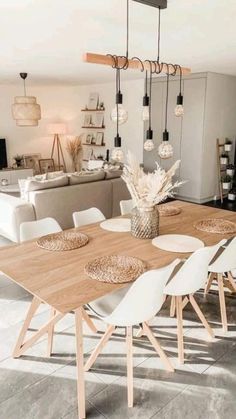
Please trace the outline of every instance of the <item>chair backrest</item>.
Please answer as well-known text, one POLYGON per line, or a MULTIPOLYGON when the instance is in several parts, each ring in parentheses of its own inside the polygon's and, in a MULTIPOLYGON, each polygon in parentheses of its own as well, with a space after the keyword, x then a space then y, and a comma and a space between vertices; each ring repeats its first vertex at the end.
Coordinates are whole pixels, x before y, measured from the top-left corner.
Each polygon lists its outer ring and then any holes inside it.
POLYGON ((34 221, 21 223, 20 228, 20 241, 23 242, 29 240, 35 239, 42 236, 49 234, 56 233, 62 231, 61 227, 55 219, 49 217, 43 219, 34 221))
POLYGON ((215 261, 210 265, 209 264, 209 269, 211 272, 222 273, 231 271, 235 269, 236 269, 236 236, 223 251, 215 261))
POLYGON ((121 215, 123 215, 130 214, 132 211, 134 204, 133 206, 133 202, 131 198, 130 200, 122 200, 120 201, 120 205, 121 215))
POLYGON ((105 322, 119 326, 127 326, 136 325, 145 321, 147 321, 154 317, 163 305, 163 292, 165 285, 177 264, 181 261, 177 259, 169 265, 160 269, 147 271, 138 278, 130 288, 122 300, 111 314, 104 319, 105 322))
POLYGON ((79 227, 106 220, 103 214, 98 208, 93 207, 89 209, 77 212, 74 212, 73 215, 73 219, 74 225, 75 227, 79 227))
POLYGON ((196 251, 190 256, 165 288, 164 293, 168 295, 172 295, 181 296, 195 293, 198 290, 204 286, 207 279, 208 273, 208 267, 210 262, 219 249, 225 242, 225 240, 223 240, 214 246, 202 248, 196 251))

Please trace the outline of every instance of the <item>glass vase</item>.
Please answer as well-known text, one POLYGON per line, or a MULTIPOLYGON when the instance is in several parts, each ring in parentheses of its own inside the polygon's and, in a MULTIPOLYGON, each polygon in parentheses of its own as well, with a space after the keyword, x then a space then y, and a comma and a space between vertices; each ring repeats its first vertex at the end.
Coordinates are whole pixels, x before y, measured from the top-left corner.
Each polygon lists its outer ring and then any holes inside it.
POLYGON ((144 207, 134 208, 132 212, 131 223, 131 234, 135 237, 141 239, 153 239, 159 235, 159 213, 156 205, 155 207, 150 207, 148 208, 144 207))

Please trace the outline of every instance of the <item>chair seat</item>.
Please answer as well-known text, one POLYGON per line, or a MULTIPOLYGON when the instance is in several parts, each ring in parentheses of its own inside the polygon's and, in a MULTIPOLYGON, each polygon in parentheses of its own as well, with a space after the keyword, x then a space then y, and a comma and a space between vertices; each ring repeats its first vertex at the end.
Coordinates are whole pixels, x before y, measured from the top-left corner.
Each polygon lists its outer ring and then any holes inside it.
POLYGON ((105 296, 97 299, 93 301, 87 305, 90 310, 96 315, 100 318, 103 318, 109 316, 114 310, 123 298, 131 286, 133 284, 130 284, 105 296))

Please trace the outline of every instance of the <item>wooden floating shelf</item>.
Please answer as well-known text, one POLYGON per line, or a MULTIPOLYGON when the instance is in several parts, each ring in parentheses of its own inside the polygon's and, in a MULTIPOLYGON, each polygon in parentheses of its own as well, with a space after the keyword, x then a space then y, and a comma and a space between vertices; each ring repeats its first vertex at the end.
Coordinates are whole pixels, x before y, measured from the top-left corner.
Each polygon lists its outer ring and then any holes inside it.
MULTIPOLYGON (((88 52, 83 55, 83 61, 87 63, 99 64, 103 65, 112 66, 114 65, 114 62, 111 56, 93 53, 88 53, 88 52)), ((137 60, 133 59, 129 59, 129 63, 128 67, 129 69, 140 70, 142 69, 142 65, 143 63, 144 70, 150 70, 150 66, 149 62, 145 62, 145 60, 142 64, 137 60)), ((126 62, 126 58, 119 57, 118 60, 118 66, 120 67, 124 66, 126 62)), ((191 73, 191 69, 189 68, 181 67, 183 75, 187 75, 191 73)), ((168 69, 167 65, 163 63, 162 73, 167 73, 168 69)), ((181 70, 177 69, 176 73, 177 75, 181 72, 179 71, 181 70)), ((152 64, 152 69, 155 70, 155 66, 156 65, 152 64)))
POLYGON ((104 125, 103 127, 91 126, 90 126, 82 126, 83 129, 105 129, 104 125))
POLYGON ((100 144, 102 145, 94 144, 89 144, 84 143, 81 145, 87 146, 100 147, 104 147, 107 145, 105 144, 100 144))
POLYGON ((98 112, 96 113, 101 112, 105 112, 105 109, 95 109, 97 110, 93 109, 82 109, 81 112, 98 112))

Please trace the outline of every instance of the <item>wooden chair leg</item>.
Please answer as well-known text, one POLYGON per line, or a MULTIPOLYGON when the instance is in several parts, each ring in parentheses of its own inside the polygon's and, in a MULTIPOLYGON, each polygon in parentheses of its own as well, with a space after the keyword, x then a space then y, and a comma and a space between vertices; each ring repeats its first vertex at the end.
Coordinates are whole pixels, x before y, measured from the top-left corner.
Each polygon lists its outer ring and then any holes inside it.
POLYGON ((220 306, 221 314, 221 319, 224 333, 228 331, 227 317, 226 310, 225 298, 223 282, 223 275, 218 273, 217 278, 219 293, 220 306))
POLYGON ((204 292, 204 296, 205 298, 210 289, 213 281, 215 277, 215 272, 214 274, 213 272, 209 274, 206 284, 204 292))
POLYGON ((141 325, 136 335, 136 338, 140 338, 144 335, 144 331, 142 326, 141 325))
POLYGON ((170 313, 170 317, 174 317, 175 315, 176 307, 175 302, 175 298, 173 295, 171 298, 170 313))
POLYGON ((215 338, 213 337, 215 336, 213 331, 206 319, 202 312, 193 295, 191 295, 189 296, 190 302, 197 315, 201 321, 203 325, 209 334, 211 338, 215 338))
POLYGON ((189 301, 189 298, 186 296, 183 301, 182 304, 182 308, 184 311, 184 308, 188 305, 189 301))
POLYGON ((98 330, 94 323, 84 308, 80 309, 82 310, 82 315, 84 320, 87 324, 89 328, 90 328, 92 332, 97 333, 98 331, 98 330))
POLYGON ((232 292, 236 292, 236 283, 233 277, 231 272, 228 272, 228 280, 231 285, 232 289, 232 292))
POLYGON ((86 363, 84 369, 86 371, 88 371, 92 366, 96 360, 98 356, 101 352, 105 345, 107 343, 115 329, 115 326, 110 325, 107 329, 103 336, 94 350, 86 363))
POLYGON ((82 307, 81 307, 75 311, 75 319, 76 341, 76 356, 77 378, 77 386, 78 408, 78 419, 86 419, 85 396, 85 389, 84 372, 84 368, 83 339, 83 330, 82 311, 82 307))
POLYGON ((35 297, 34 297, 29 308, 27 315, 22 328, 19 335, 17 342, 13 351, 13 357, 15 358, 20 356, 19 353, 19 351, 24 341, 25 336, 30 325, 32 319, 34 315, 41 303, 41 301, 35 297))
POLYGON ((128 407, 131 408, 133 407, 133 349, 132 345, 133 335, 132 327, 127 327, 126 337, 127 349, 127 381, 128 401, 128 407))
POLYGON ((182 297, 180 296, 176 296, 176 301, 177 321, 177 327, 178 347, 178 355, 179 363, 182 364, 184 363, 184 351, 183 332, 183 306, 182 297))
MULTIPOLYGON (((48 338, 47 353, 47 357, 50 357, 52 352, 53 341, 54 329, 54 325, 52 325, 50 329, 48 331, 48 338)), ((51 320, 56 314, 56 310, 52 307, 51 306, 50 315, 51 320)))
POLYGON ((156 351, 160 357, 160 358, 164 364, 167 370, 171 372, 174 372, 174 369, 169 359, 166 355, 161 346, 157 340, 149 326, 148 327, 147 323, 143 323, 143 329, 146 335, 156 351))

